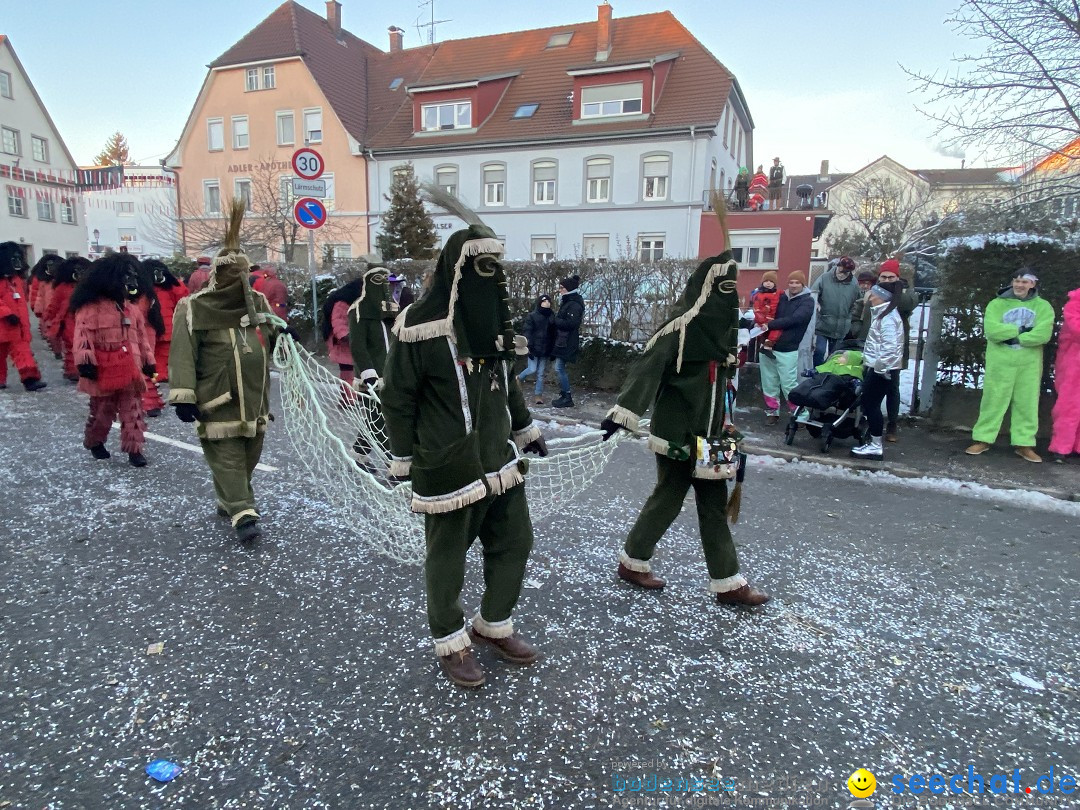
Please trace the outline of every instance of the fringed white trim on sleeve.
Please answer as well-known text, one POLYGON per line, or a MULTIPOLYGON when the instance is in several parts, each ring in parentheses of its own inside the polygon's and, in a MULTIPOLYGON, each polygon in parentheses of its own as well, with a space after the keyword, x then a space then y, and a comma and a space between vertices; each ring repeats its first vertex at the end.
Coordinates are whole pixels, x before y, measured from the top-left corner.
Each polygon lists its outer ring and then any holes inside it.
POLYGON ((170 390, 167 399, 167 403, 171 405, 176 404, 197 404, 196 392, 192 389, 176 388, 170 390))
POLYGON ((446 656, 465 649, 471 646, 471 640, 466 630, 463 626, 462 629, 441 638, 434 639, 435 651, 438 656, 446 656))
POLYGON ((483 636, 490 638, 507 638, 513 635, 514 632, 512 618, 493 623, 486 621, 478 611, 472 622, 473 629, 483 636))
POLYGON ((619 562, 629 570, 633 571, 646 573, 651 572, 651 565, 649 561, 645 561, 631 558, 623 550, 619 555, 619 562))
POLYGON ((199 406, 200 410, 204 412, 209 412, 227 403, 232 400, 232 392, 225 392, 225 393, 208 401, 199 406))
POLYGON ((621 406, 616 405, 607 413, 606 417, 635 433, 639 430, 640 417, 631 411, 621 406))
POLYGON ((709 591, 713 593, 723 593, 735 590, 747 584, 747 580, 740 574, 736 574, 722 579, 710 579, 709 591))
POLYGON ((357 375, 358 379, 364 382, 377 379, 379 375, 374 368, 370 368, 364 370, 357 375))
POLYGON ((391 460, 388 469, 388 475, 395 477, 404 477, 410 474, 411 468, 412 456, 403 457, 391 456, 391 460))
POLYGON ((514 459, 497 472, 485 474, 485 480, 492 495, 501 495, 514 486, 524 483, 524 477, 520 470, 518 460, 514 459))
POLYGON ((512 432, 512 437, 515 444, 519 450, 523 449, 528 444, 540 438, 541 434, 539 427, 531 423, 521 430, 512 432))

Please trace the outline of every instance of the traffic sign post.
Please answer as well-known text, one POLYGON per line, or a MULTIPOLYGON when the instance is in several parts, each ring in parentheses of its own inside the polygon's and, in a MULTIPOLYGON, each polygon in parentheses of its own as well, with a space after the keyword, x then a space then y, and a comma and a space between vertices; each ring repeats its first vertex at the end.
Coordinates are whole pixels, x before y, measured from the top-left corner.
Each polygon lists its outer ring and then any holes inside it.
POLYGON ((312 314, 316 334, 318 334, 319 313, 314 236, 314 231, 325 223, 327 218, 327 208, 318 198, 326 195, 325 181, 318 181, 325 169, 325 163, 321 155, 315 150, 306 146, 294 151, 291 162, 293 170, 297 177, 293 179, 293 193, 306 195, 294 205, 294 218, 297 223, 308 230, 308 259, 312 290, 312 314))

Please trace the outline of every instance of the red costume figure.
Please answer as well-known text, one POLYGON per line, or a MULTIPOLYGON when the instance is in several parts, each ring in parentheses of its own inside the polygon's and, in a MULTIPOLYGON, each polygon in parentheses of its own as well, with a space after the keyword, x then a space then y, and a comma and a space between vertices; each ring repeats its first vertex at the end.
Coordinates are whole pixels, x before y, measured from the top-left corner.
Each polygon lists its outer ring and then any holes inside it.
POLYGON ((1057 399, 1052 411, 1053 432, 1049 448, 1056 462, 1064 462, 1065 457, 1074 453, 1080 454, 1080 288, 1070 291, 1063 312, 1063 323, 1059 334, 1054 374, 1057 399))
POLYGON ((156 341, 154 349, 155 353, 155 364, 158 372, 157 381, 161 383, 168 381, 168 358, 173 332, 173 316, 177 302, 190 293, 187 286, 175 277, 164 263, 156 258, 143 261, 143 267, 150 272, 153 278, 154 289, 159 303, 164 332, 156 341))
POLYGON ((322 335, 326 343, 330 361, 338 365, 340 379, 351 385, 354 378, 354 367, 350 344, 350 331, 349 308, 360 295, 363 289, 363 279, 356 279, 331 292, 322 308, 321 325, 322 335))
POLYGON ((152 350, 146 338, 146 329, 142 313, 132 300, 139 295, 138 260, 126 254, 112 254, 94 262, 72 296, 72 309, 75 315, 74 354, 80 378, 79 390, 90 396, 90 412, 85 429, 84 444, 96 459, 107 459, 110 455, 104 446, 113 422, 118 416, 121 423, 121 450, 128 453, 130 463, 138 468, 148 464, 143 454, 145 423, 141 400, 145 377, 152 377, 155 371, 152 350))
POLYGON ((209 257, 198 257, 196 270, 189 277, 187 281, 187 286, 190 293, 194 293, 203 289, 207 284, 209 280, 211 260, 209 257))
MULTIPOLYGON (((755 326, 764 327, 771 321, 775 319, 780 296, 777 286, 777 275, 775 271, 766 271, 762 277, 761 285, 752 295, 755 326)), ((770 349, 781 334, 780 330, 768 330, 762 341, 763 348, 770 349)))
POLYGON ((36 295, 32 296, 29 302, 30 307, 39 321, 39 334, 45 339, 57 359, 62 356, 62 345, 55 336, 53 326, 47 314, 50 308, 55 289, 56 272, 63 260, 58 254, 45 254, 35 265, 32 271, 32 276, 39 281, 36 291, 36 295))
POLYGON ((272 313, 284 320, 288 321, 288 292, 286 286, 278 277, 274 270, 269 267, 261 270, 263 276, 253 288, 256 292, 261 292, 267 299, 271 306, 272 313))
POLYGON ((22 248, 15 242, 0 243, 0 388, 6 388, 7 374, 7 363, 9 355, 27 391, 35 391, 45 387, 31 350, 31 332, 27 294, 27 285, 23 275, 26 267, 22 248))
MULTIPOLYGON (((157 340, 163 335, 165 330, 160 306, 153 283, 153 273, 140 263, 138 270, 138 294, 132 299, 143 317, 143 325, 146 341, 150 350, 148 364, 156 367, 155 351, 157 340)), ((165 405, 156 386, 156 373, 146 375, 142 399, 143 411, 147 417, 159 417, 165 405)))
POLYGON ((86 272, 90 265, 89 260, 83 257, 74 257, 63 261, 56 270, 53 294, 50 300, 49 308, 44 315, 44 321, 47 325, 47 337, 58 342, 62 349, 64 365, 64 378, 77 383, 78 376, 73 353, 74 315, 70 309, 71 298, 79 278, 86 272))

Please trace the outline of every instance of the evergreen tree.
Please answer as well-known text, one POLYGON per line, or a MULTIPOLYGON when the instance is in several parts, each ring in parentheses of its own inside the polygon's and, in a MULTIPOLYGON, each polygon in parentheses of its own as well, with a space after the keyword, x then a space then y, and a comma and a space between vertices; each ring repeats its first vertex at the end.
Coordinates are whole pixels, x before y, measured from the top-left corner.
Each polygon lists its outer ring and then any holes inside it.
POLYGON ((126 165, 130 163, 129 147, 125 136, 117 130, 109 139, 104 148, 94 159, 95 165, 103 166, 126 165))
POLYGON ((376 238, 376 245, 384 261, 399 259, 430 259, 435 255, 438 242, 434 224, 419 195, 419 187, 411 164, 407 164, 403 169, 396 171, 387 199, 390 203, 389 211, 384 215, 382 233, 376 238))

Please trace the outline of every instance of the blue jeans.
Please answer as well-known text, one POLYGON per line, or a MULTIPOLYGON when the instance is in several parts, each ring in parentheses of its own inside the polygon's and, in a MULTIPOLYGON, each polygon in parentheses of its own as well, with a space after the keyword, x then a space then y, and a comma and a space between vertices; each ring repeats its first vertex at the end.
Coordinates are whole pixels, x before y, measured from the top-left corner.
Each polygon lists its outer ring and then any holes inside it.
POLYGON ((820 334, 816 334, 815 337, 813 358, 814 366, 821 365, 834 350, 840 339, 830 338, 820 334))
POLYGON ((526 377, 531 374, 535 373, 536 377, 534 391, 535 397, 540 397, 542 393, 544 375, 549 358, 529 356, 527 368, 517 376, 520 383, 524 383, 526 377))
POLYGON ((563 358, 555 358, 555 370, 560 386, 560 394, 570 394, 570 381, 566 369, 567 361, 563 358))

